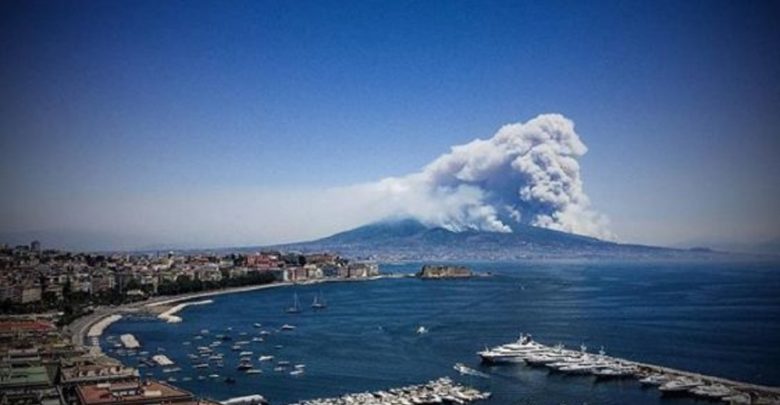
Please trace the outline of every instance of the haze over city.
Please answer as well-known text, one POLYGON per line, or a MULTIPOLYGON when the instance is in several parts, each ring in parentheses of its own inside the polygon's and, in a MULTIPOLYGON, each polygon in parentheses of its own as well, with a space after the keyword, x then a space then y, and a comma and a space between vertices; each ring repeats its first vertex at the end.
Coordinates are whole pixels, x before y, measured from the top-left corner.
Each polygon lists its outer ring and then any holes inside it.
POLYGON ((0 29, 0 134, 0 242, 19 243, 39 239, 47 246, 77 249, 136 249, 150 247, 208 247, 258 245, 307 240, 391 217, 409 217, 453 230, 470 229, 510 232, 513 221, 612 240, 667 246, 708 246, 745 251, 780 239, 780 162, 776 157, 780 140, 780 57, 777 3, 702 2, 513 4, 506 2, 356 2, 334 8, 329 2, 244 2, 226 8, 222 2, 24 2, 3 2, 0 29))

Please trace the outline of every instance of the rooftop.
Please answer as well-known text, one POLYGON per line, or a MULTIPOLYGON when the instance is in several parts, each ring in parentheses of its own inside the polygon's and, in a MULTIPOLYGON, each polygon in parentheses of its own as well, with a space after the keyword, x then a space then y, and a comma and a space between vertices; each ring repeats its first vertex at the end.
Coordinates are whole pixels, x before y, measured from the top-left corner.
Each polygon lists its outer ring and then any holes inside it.
POLYGON ((197 402, 191 393, 161 382, 153 380, 142 382, 138 381, 132 382, 91 384, 77 387, 77 394, 82 405, 120 404, 148 404, 165 402, 183 404, 196 404, 197 402))
POLYGON ((0 387, 4 388, 13 387, 20 387, 43 386, 52 384, 47 369, 43 366, 30 366, 28 367, 0 368, 0 387))

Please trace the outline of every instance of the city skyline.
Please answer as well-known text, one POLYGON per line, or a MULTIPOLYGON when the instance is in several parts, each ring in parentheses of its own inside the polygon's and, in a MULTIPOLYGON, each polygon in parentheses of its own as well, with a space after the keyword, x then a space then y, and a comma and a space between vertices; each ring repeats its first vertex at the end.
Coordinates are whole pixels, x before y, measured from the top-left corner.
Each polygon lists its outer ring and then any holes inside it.
POLYGON ((44 245, 74 249, 135 249, 153 246, 210 247, 274 244, 313 239, 397 214, 418 213, 445 200, 404 199, 399 205, 375 207, 386 198, 371 186, 425 172, 425 167, 455 146, 492 138, 504 124, 526 123, 543 114, 560 114, 570 121, 588 152, 576 156, 588 209, 602 216, 615 240, 667 246, 749 246, 780 239, 778 141, 780 98, 780 55, 776 3, 690 2, 580 4, 576 2, 534 4, 449 2, 338 3, 299 2, 191 3, 142 2, 71 3, 7 2, 2 5, 0 84, 5 90, 0 98, 0 186, 5 192, 0 204, 0 244, 41 239, 44 245))

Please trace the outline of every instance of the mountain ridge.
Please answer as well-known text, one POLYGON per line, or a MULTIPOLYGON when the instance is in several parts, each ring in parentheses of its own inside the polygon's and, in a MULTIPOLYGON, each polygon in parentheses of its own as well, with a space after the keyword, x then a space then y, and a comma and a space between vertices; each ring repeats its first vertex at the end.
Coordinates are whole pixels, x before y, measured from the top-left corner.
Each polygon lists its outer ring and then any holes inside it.
POLYGON ((470 230, 456 232, 440 227, 426 225, 414 219, 398 219, 381 221, 361 226, 322 238, 310 241, 277 245, 272 248, 305 252, 330 251, 346 256, 390 260, 510 260, 540 258, 569 258, 666 257, 687 256, 706 253, 679 249, 629 244, 606 241, 591 237, 526 225, 515 225, 512 232, 505 233, 470 230))

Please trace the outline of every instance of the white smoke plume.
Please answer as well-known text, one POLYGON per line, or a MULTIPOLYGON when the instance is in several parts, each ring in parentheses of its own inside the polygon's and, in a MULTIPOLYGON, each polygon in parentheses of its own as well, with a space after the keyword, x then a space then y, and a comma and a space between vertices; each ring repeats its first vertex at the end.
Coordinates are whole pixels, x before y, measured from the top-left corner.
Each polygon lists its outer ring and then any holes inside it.
MULTIPOLYGON (((14 204, 21 209, 0 214, 0 230, 45 229, 78 230, 85 241, 80 247, 63 244, 57 247, 86 248, 137 248, 160 244, 177 244, 184 247, 240 246, 309 240, 388 218, 414 217, 424 223, 457 231, 468 229, 509 232, 520 223, 613 240, 603 216, 593 211, 583 189, 578 159, 588 151, 575 132, 573 123, 560 114, 540 115, 528 122, 505 125, 491 138, 453 147, 451 151, 437 158, 417 173, 349 186, 316 189, 306 188, 230 188, 222 190, 198 190, 180 189, 175 192, 97 196, 90 194, 78 199, 38 199, 34 203, 14 204), (123 241, 114 241, 113 232, 117 229, 123 230, 123 241)), ((35 236, 51 245, 57 245, 55 239, 35 236)), ((75 240, 71 231, 65 243, 75 240)))
POLYGON ((578 159, 587 152, 587 148, 576 133, 572 121, 559 114, 545 114, 523 123, 506 124, 491 138, 486 140, 478 139, 463 145, 454 146, 449 153, 442 155, 426 166, 420 172, 401 177, 393 177, 355 187, 369 195, 375 195, 374 204, 382 206, 381 212, 416 218, 427 224, 440 226, 455 231, 470 229, 503 232, 512 232, 513 224, 525 224, 612 240, 614 235, 607 229, 607 219, 590 208, 590 200, 584 192, 578 159))

